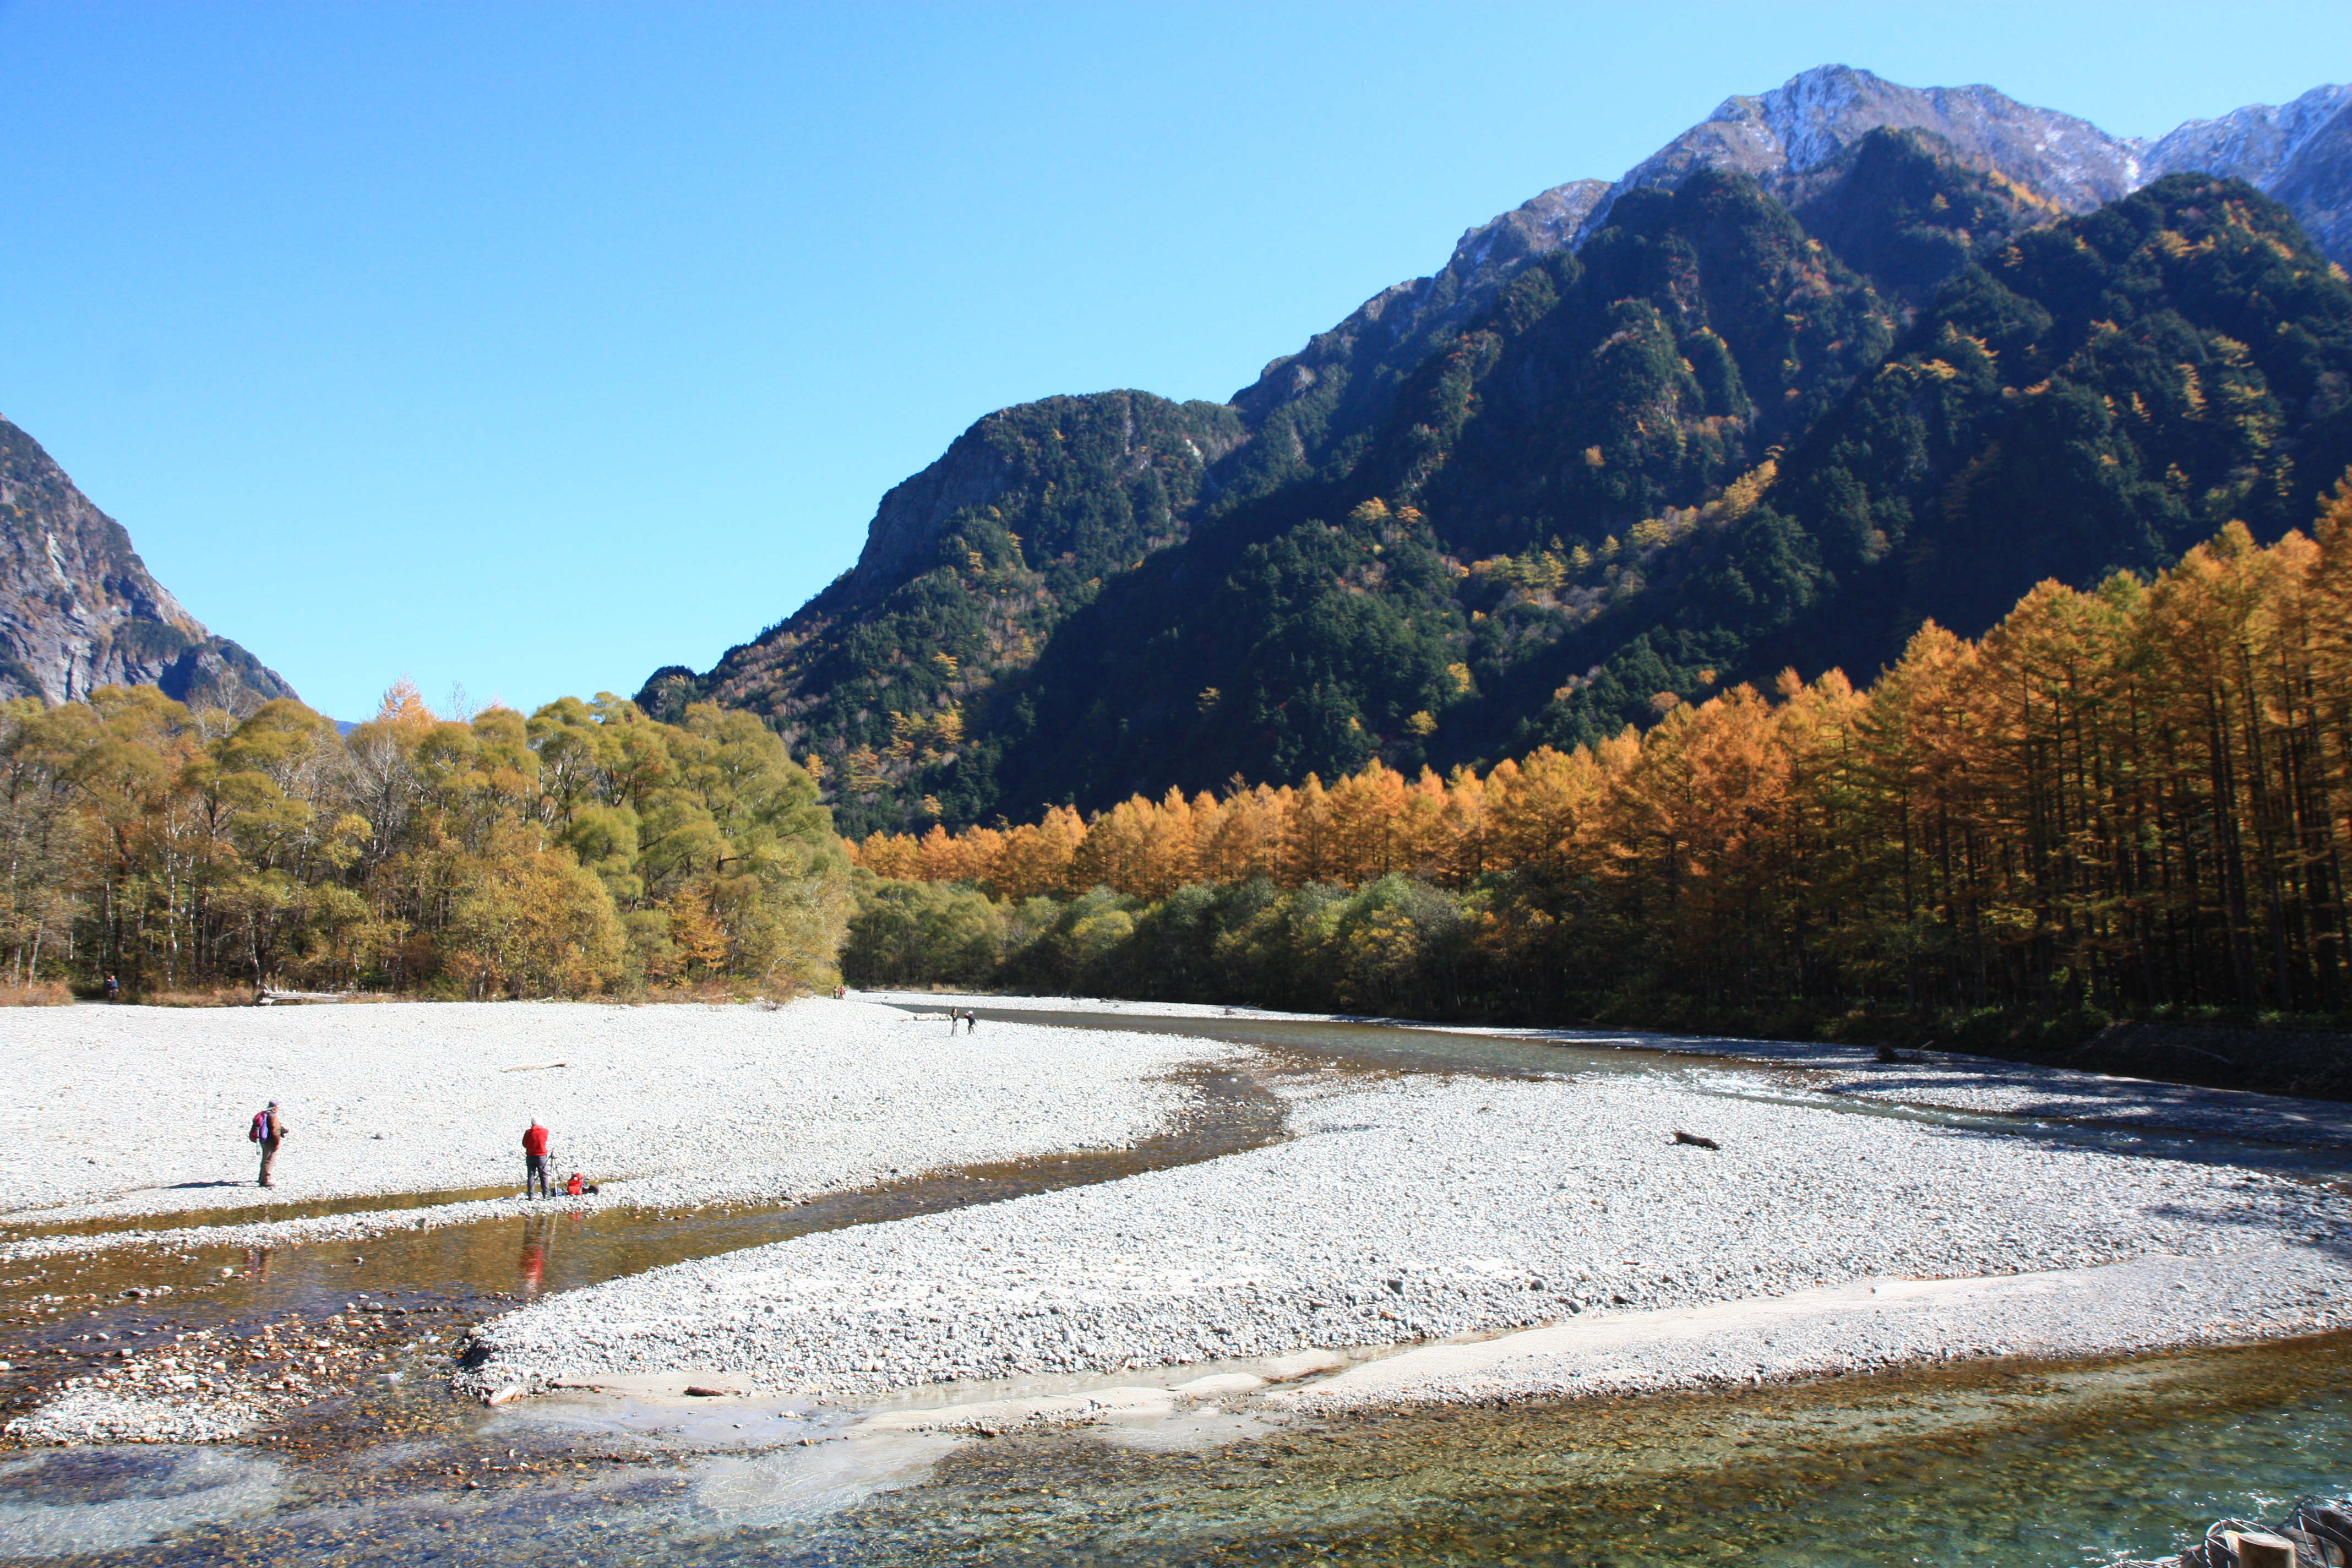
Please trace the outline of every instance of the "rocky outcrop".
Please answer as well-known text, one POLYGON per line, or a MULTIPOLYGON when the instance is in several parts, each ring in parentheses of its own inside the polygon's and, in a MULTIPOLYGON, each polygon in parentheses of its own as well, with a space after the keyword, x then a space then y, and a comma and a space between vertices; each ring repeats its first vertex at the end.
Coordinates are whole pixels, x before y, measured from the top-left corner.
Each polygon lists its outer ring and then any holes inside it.
POLYGON ((109 685, 152 685, 181 702, 243 710, 294 691, 284 680, 236 643, 211 634, 151 575, 122 527, 95 507, 29 435, 0 418, 0 697, 36 697, 51 703, 79 700, 109 685))

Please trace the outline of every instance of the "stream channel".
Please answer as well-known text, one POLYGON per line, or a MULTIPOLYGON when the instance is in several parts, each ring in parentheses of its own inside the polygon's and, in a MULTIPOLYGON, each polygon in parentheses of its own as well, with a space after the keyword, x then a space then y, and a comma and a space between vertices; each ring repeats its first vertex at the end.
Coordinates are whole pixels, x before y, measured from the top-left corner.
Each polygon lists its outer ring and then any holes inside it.
MULTIPOLYGON (((1746 1391, 1512 1407, 1306 1417, 1217 1411, 1136 1429, 1072 1428, 968 1440, 925 1435, 828 1443, 857 1413, 804 1400, 684 1409, 568 1395, 487 1409, 446 1392, 449 1348, 467 1326, 537 1295, 793 1236, 985 1203, 1220 1156, 1282 1137, 1282 1105, 1258 1076, 1304 1073, 1670 1074, 1689 1087, 2070 1141, 2151 1159, 2225 1161, 2326 1183, 2352 1178, 2346 1152, 1919 1110, 1805 1094, 1801 1076, 1717 1058, 1347 1023, 981 1010, 982 1021, 1177 1033, 1254 1047, 1257 1060, 1194 1071, 1196 1111, 1181 1126, 1126 1149, 963 1168, 782 1205, 536 1214, 281 1249, 123 1247, 0 1266, 0 1415, 16 1413, 63 1379, 158 1338, 224 1350, 224 1363, 315 1377, 301 1412, 253 1439, 227 1444, 0 1449, 0 1560, 125 1563, 1945 1563, 2091 1564, 2172 1554, 2218 1516, 2273 1514, 2296 1496, 2352 1489, 2352 1334, 2093 1363, 1976 1363, 1746 1391)), ((299 1211, 402 1207, 412 1200, 372 1199, 299 1211)))

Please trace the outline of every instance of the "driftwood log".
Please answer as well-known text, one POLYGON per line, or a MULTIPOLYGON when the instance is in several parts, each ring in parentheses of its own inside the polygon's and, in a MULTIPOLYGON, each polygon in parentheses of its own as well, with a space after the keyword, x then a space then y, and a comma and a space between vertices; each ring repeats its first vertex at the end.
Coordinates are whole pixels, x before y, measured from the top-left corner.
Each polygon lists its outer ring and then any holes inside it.
POLYGON ((1719 1145, 1715 1140, 1677 1129, 1673 1132, 1671 1142, 1676 1144, 1686 1144, 1708 1150, 1719 1150, 1719 1145))

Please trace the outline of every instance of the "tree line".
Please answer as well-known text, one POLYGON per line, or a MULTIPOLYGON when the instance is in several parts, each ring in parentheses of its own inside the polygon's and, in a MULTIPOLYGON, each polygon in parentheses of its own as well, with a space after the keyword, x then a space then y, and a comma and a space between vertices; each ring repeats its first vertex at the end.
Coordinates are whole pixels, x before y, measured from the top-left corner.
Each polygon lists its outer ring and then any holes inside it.
POLYGON ((2045 581, 1978 641, 1927 623, 1872 687, 1784 673, 1769 694, 1740 684, 1690 703, 1661 691, 1655 724, 1570 751, 1547 747, 1488 769, 1407 776, 1377 762, 1335 782, 1131 799, 1087 819, 1058 807, 1033 824, 869 837, 855 845, 859 906, 845 965, 858 982, 997 982, 1196 999, 1531 1018, 1873 1006, 1906 1014, 2152 1014, 2173 1008, 2336 1015, 2352 1009, 2352 909, 2344 882, 2352 821, 2352 474, 2326 502, 2316 528, 2264 548, 2236 523, 2151 580, 2119 572, 2087 593, 2045 581))
POLYGON ((113 688, 52 708, 28 699, 0 705, 0 959, 16 986, 115 975, 131 994, 171 994, 233 984, 390 990, 458 997, 574 995, 709 983, 781 990, 831 984, 849 904, 846 861, 813 781, 755 716, 699 704, 670 725, 613 696, 557 701, 530 715, 496 706, 465 719, 436 717, 404 682, 350 733, 295 700, 272 700, 244 716, 186 707, 149 688, 113 688))

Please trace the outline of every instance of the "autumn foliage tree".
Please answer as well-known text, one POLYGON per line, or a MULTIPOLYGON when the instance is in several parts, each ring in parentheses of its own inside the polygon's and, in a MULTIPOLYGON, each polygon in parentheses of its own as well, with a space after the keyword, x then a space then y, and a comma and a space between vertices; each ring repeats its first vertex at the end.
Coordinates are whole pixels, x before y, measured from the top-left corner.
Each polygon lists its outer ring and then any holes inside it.
POLYGON ((13 976, 116 973, 136 993, 235 984, 383 987, 466 996, 565 995, 708 982, 786 990, 831 983, 848 910, 845 860, 812 781, 755 718, 699 705, 667 725, 614 697, 556 702, 530 716, 495 706, 463 721, 437 717, 404 682, 348 735, 295 701, 275 700, 243 717, 185 708, 151 689, 110 689, 53 709, 25 700, 0 707, 0 936, 13 976))

